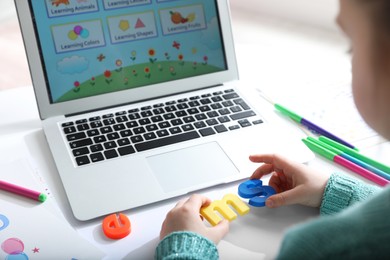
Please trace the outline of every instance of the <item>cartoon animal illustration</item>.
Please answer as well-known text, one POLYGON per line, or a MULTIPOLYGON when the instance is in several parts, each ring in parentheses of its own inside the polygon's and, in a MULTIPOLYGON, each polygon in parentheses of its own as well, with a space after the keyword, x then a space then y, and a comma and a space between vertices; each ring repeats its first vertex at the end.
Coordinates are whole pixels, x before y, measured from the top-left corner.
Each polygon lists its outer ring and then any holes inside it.
POLYGON ((177 24, 183 23, 183 24, 188 22, 192 22, 194 21, 196 17, 195 13, 190 13, 187 17, 183 17, 181 13, 176 11, 170 11, 171 19, 172 23, 177 24))
POLYGON ((55 5, 57 7, 62 4, 67 5, 71 4, 70 3, 69 0, 52 0, 52 4, 53 6, 55 5))

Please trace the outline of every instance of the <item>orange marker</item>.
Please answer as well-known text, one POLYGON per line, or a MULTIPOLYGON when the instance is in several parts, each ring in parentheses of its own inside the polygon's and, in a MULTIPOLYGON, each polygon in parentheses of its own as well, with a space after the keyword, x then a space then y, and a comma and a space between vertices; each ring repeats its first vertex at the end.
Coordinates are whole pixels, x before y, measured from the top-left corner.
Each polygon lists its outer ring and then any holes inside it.
POLYGON ((130 234, 131 230, 131 225, 130 221, 127 216, 121 213, 120 212, 118 218, 116 214, 112 214, 104 218, 102 226, 104 234, 109 238, 114 239, 120 239, 125 237, 130 234))

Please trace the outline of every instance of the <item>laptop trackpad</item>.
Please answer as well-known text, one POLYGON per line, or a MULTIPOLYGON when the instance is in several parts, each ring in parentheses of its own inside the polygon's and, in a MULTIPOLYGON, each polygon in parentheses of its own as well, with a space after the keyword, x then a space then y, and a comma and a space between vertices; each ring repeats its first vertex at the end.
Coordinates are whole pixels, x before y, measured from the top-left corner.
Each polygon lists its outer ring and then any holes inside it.
POLYGON ((202 186, 202 184, 208 184, 214 182, 213 184, 218 184, 217 180, 221 180, 220 184, 227 177, 238 173, 238 170, 217 142, 212 142, 204 144, 152 156, 147 158, 148 163, 159 183, 165 192, 170 192, 187 188, 191 191, 196 187, 202 186))

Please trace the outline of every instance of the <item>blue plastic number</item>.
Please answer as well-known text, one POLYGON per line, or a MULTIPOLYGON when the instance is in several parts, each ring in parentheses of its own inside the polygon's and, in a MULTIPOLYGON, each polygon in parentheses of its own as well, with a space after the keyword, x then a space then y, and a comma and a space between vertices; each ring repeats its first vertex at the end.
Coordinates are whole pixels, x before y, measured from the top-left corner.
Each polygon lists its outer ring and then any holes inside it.
POLYGON ((263 186, 261 180, 249 180, 240 184, 238 188, 238 193, 240 197, 249 199, 249 205, 251 205, 257 207, 263 207, 265 206, 265 202, 268 197, 273 195, 276 194, 275 190, 270 186, 263 186))

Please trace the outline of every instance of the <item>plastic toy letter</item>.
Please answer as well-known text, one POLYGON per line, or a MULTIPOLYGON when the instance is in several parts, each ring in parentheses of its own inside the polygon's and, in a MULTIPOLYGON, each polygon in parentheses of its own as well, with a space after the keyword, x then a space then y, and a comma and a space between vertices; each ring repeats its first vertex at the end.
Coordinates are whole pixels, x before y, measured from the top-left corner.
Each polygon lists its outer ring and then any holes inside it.
POLYGON ((229 205, 233 207, 240 215, 244 215, 248 213, 250 209, 239 197, 233 194, 226 194, 222 200, 217 200, 212 202, 209 206, 201 208, 200 213, 210 224, 214 226, 218 224, 222 219, 215 211, 217 211, 226 219, 230 221, 236 219, 237 215, 229 206, 229 205))
POLYGON ((108 237, 112 239, 120 239, 125 237, 130 234, 131 230, 131 225, 130 221, 127 216, 121 213, 120 213, 118 218, 116 214, 112 214, 104 218, 102 227, 103 229, 104 234, 108 237))
POLYGON ((251 205, 257 207, 264 207, 266 199, 270 196, 276 194, 275 190, 270 186, 262 185, 262 181, 260 180, 249 180, 240 184, 238 188, 238 193, 240 197, 245 198, 249 198, 249 205, 251 205))

